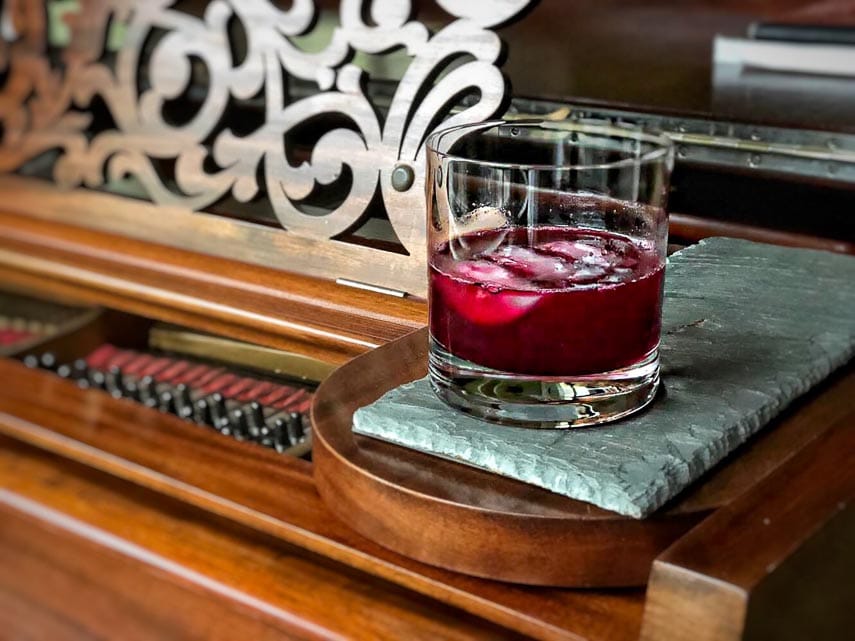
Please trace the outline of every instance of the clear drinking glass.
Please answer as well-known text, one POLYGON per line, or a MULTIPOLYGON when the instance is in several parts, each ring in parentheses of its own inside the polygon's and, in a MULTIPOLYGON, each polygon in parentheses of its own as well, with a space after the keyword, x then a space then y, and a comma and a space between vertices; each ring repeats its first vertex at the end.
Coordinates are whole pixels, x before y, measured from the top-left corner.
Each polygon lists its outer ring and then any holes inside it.
POLYGON ((669 139, 629 125, 579 119, 561 122, 499 121, 449 128, 433 134, 428 141, 427 179, 430 328, 429 378, 437 394, 451 406, 484 419, 519 426, 556 428, 600 424, 639 410, 653 399, 659 383, 659 345, 667 231, 666 201, 673 162, 673 147, 669 139))

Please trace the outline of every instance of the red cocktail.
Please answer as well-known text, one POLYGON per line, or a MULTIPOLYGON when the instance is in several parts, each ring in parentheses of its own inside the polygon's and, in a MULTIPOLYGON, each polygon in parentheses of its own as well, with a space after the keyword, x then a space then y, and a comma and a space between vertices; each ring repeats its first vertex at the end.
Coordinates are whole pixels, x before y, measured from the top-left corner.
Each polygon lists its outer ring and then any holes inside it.
POLYGON ((430 257, 431 336, 454 356, 492 369, 526 375, 563 376, 594 374, 625 368, 641 361, 658 345, 661 320, 661 302, 664 268, 654 247, 616 234, 557 227, 539 227, 532 245, 528 228, 516 228, 481 231, 455 240, 461 247, 456 251, 451 243, 446 243, 430 257))
POLYGON ((454 408, 481 418, 517 426, 559 428, 599 424, 628 415, 652 402, 659 384, 659 347, 667 233, 666 202, 674 149, 669 140, 634 127, 610 122, 494 122, 445 129, 429 138, 427 182, 430 327, 429 379, 437 395, 454 408))

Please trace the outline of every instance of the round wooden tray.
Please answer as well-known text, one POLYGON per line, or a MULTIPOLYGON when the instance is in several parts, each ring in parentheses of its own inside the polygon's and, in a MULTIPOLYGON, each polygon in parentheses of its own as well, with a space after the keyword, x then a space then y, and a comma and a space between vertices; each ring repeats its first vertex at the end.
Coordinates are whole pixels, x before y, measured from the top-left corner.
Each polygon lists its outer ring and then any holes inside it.
POLYGON ((808 429, 799 423, 782 435, 767 430, 740 453, 656 515, 640 521, 507 478, 352 433, 353 411, 374 401, 391 388, 427 375, 427 329, 421 330, 357 358, 335 371, 318 389, 313 406, 314 442, 314 473, 319 493, 332 511, 354 529, 379 544, 422 562, 476 576, 524 584, 575 587, 610 587, 646 584, 653 558, 715 508, 729 502, 787 458, 807 436, 808 429))

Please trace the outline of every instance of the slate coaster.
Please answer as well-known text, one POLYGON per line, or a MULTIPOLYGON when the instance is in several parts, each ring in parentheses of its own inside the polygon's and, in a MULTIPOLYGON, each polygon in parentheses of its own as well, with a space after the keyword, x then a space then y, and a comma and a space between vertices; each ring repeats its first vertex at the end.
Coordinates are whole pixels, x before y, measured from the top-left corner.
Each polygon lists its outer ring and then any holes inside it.
POLYGON ((760 429, 791 402, 849 360, 855 352, 855 258, 826 252, 787 248, 732 239, 714 237, 670 256, 666 277, 662 346, 662 377, 665 390, 646 412, 610 425, 576 430, 531 430, 494 425, 453 411, 435 397, 426 378, 401 386, 354 414, 354 431, 504 475, 635 518, 644 517, 652 513, 760 429))

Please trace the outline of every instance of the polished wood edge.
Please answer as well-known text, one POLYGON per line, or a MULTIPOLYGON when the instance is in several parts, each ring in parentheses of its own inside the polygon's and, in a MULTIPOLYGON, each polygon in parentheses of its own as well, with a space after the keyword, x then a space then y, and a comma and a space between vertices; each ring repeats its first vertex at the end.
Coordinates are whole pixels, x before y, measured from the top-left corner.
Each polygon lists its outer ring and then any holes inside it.
MULTIPOLYGON (((752 609, 764 607, 757 597, 757 591, 787 565, 790 558, 820 533, 843 510, 853 511, 852 502, 855 497, 855 468, 852 464, 852 454, 855 450, 855 433, 850 422, 842 422, 825 433, 745 495, 713 514, 662 554, 654 564, 649 585, 642 634, 642 641, 676 641, 686 639, 694 641, 736 641, 744 638, 745 625, 752 615, 752 609)), ((834 562, 817 554, 816 565, 834 562)), ((789 588, 799 590, 799 581, 797 576, 789 588)), ((777 611, 774 616, 787 616, 786 612, 777 611)))
POLYGON ((710 512, 732 502, 829 428, 855 418, 855 409, 848 403, 855 391, 855 369, 845 366, 795 402, 731 455, 648 520, 639 521, 569 499, 500 476, 352 433, 353 413, 396 387, 427 375, 427 329, 422 329, 353 360, 328 377, 315 394, 312 417, 315 432, 314 471, 317 488, 330 509, 343 521, 372 540, 412 558, 473 575, 523 583, 575 586, 645 584, 653 558, 710 512), (485 538, 493 542, 488 549, 480 544, 485 538), (575 550, 577 554, 564 554, 562 550, 575 550))
POLYGON ((85 188, 63 189, 47 180, 7 174, 0 176, 0 195, 7 210, 53 223, 74 224, 90 229, 228 259, 332 281, 342 277, 399 290, 423 298, 426 292, 426 256, 401 254, 333 240, 309 238, 287 232, 282 228, 266 226, 175 206, 163 205, 85 188))
POLYGON ((702 575, 680 568, 673 568, 665 578, 655 561, 648 586, 643 625, 640 640, 645 641, 742 641, 742 623, 747 609, 746 594, 741 590, 728 585, 721 585, 702 575), (676 588, 683 594, 678 607, 673 603, 676 588))
MULTIPOLYGON (((35 638, 25 633, 43 629, 45 618, 53 617, 87 633, 84 638, 115 638, 119 630, 133 629, 137 638, 209 638, 210 625, 226 632, 226 638, 267 640, 348 638, 356 640, 394 639, 445 640, 518 638, 510 631, 366 574, 355 571, 180 502, 0 436, 0 627, 3 638, 35 638), (19 636, 2 627, 11 594, 17 603, 23 600, 38 614, 11 627, 23 631, 19 636)), ((51 640, 77 638, 66 631, 39 637, 51 640)))
POLYGON ((577 588, 619 588, 643 586, 647 583, 651 562, 658 553, 701 519, 702 515, 685 515, 643 524, 627 519, 598 520, 549 518, 490 512, 430 496, 388 483, 386 478, 373 478, 372 470, 356 469, 323 446, 316 446, 314 452, 316 485, 329 509, 345 523, 373 541, 415 560, 472 576, 526 585, 577 588))
POLYGON ((97 547, 99 556, 122 560, 159 575, 167 582, 183 584, 193 590, 207 595, 208 599, 228 609, 238 604, 253 611, 253 615, 278 625, 280 633, 287 634, 290 638, 304 638, 305 635, 323 637, 323 631, 314 626, 306 624, 285 611, 267 606, 227 586, 196 572, 184 568, 166 558, 150 552, 144 548, 25 497, 0 488, 0 513, 4 514, 4 528, 14 528, 28 532, 31 536, 40 530, 37 538, 46 534, 52 538, 55 544, 81 552, 80 546, 97 547), (294 637, 287 633, 297 633, 294 637))
POLYGON ((716 236, 722 236, 791 247, 799 247, 855 255, 855 243, 797 233, 774 230, 737 223, 722 221, 677 213, 670 213, 669 218, 669 231, 671 238, 680 241, 696 242, 705 238, 716 236))
POLYGON ((477 579, 435 568, 407 559, 361 537, 333 516, 317 495, 309 464, 223 437, 182 421, 93 390, 82 390, 72 383, 13 362, 0 360, 0 379, 10 383, 0 388, 0 434, 160 493, 366 573, 376 576, 523 634, 550 641, 597 641, 618 638, 603 635, 585 636, 580 632, 593 619, 595 628, 606 631, 611 624, 635 630, 640 623, 642 602, 640 592, 585 592, 547 589, 537 590, 477 579))
POLYGON ((645 585, 653 558, 708 514, 712 506, 663 513, 644 520, 634 519, 507 478, 405 448, 352 434, 353 411, 370 403, 390 389, 427 375, 427 330, 423 329, 357 358, 334 372, 315 393, 312 416, 314 432, 313 470, 317 488, 330 510, 364 536, 408 557, 440 567, 480 577, 530 585, 574 587, 624 587, 645 585))
POLYGON ((0 275, 4 282, 39 293, 73 298, 270 346, 288 349, 339 362, 401 336, 426 322, 425 304, 347 288, 328 282, 151 244, 65 225, 54 224, 0 212, 0 275))

